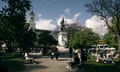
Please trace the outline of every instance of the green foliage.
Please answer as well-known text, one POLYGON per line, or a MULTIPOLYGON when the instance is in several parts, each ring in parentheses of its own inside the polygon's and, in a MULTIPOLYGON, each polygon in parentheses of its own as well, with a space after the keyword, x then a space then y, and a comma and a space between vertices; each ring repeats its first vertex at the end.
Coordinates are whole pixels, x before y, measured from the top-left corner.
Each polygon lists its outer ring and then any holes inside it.
POLYGON ((93 1, 85 5, 90 13, 94 14, 95 15, 101 16, 102 20, 105 21, 106 24, 109 30, 109 32, 115 33, 116 36, 118 36, 118 47, 120 52, 120 37, 119 39, 120 35, 120 0, 93 0, 93 1), (110 19, 111 17, 111 21, 110 19))
POLYGON ((52 44, 56 45, 57 43, 57 42, 52 35, 49 35, 51 34, 47 31, 42 31, 40 35, 39 36, 39 41, 38 39, 39 44, 42 44, 46 46, 47 45, 54 45, 52 44))
POLYGON ((117 45, 117 38, 113 35, 114 34, 108 33, 104 35, 104 39, 107 44, 111 47, 115 47, 116 49, 117 45))
MULTIPOLYGON (((120 20, 119 22, 120 18, 116 16, 114 16, 112 20, 112 29, 114 29, 115 33, 119 32, 117 31, 120 30, 120 20)), ((109 32, 111 32, 110 30, 109 32)))
MULTIPOLYGON (((95 15, 101 16, 101 18, 106 24, 110 32, 115 33, 115 35, 116 35, 118 39, 117 38, 118 46, 118 51, 120 55, 120 0, 93 0, 93 1, 85 5, 90 13, 94 14, 95 15), (110 19, 111 17, 111 21, 110 19)), ((120 61, 120 56, 119 59, 120 61)))
POLYGON ((5 59, 5 61, 1 62, 0 63, 0 67, 4 67, 7 71, 8 72, 19 72, 23 71, 25 66, 24 65, 24 64, 23 60, 19 54, 17 54, 13 53, 15 54, 8 53, 10 54, 5 54, 1 56, 0 55, 0 59, 5 59))
MULTIPOLYGON (((90 59, 89 57, 86 64, 82 66, 84 70, 84 72, 119 72, 120 70, 119 65, 120 67, 120 64, 117 63, 113 64, 109 64, 105 63, 107 64, 103 63, 97 63, 96 61, 96 57, 95 56, 91 56, 90 59)), ((79 69, 75 72, 79 72, 83 70, 82 69, 79 69)))
POLYGON ((66 47, 70 47, 70 40, 73 39, 73 35, 74 36, 76 32, 78 32, 83 29, 85 28, 81 26, 76 25, 78 24, 77 23, 70 25, 66 26, 67 37, 68 41, 66 45, 66 47))
POLYGON ((21 41, 22 47, 27 48, 29 48, 34 47, 34 43, 36 40, 36 34, 37 33, 33 32, 33 30, 29 30, 29 31, 25 33, 22 40, 21 41))
MULTIPOLYGON (((36 36, 35 35, 34 32, 30 31, 28 31, 28 27, 25 27, 26 23, 26 18, 25 20, 26 13, 29 9, 30 10, 31 7, 30 0, 3 0, 3 2, 5 2, 7 6, 2 7, 2 10, 0 12, 0 40, 7 42, 6 41, 6 39, 9 44, 8 49, 10 46, 11 48, 13 44, 14 45, 20 47, 28 46, 28 44, 32 45, 31 42, 32 44, 34 39, 32 38, 36 36)), ((28 24, 27 26, 29 26, 28 24)))
POLYGON ((85 30, 75 33, 75 34, 71 40, 70 41, 70 46, 73 48, 82 48, 80 47, 84 48, 88 48, 92 46, 90 45, 96 44, 96 43, 99 38, 99 36, 91 31, 90 29, 85 29, 85 30))

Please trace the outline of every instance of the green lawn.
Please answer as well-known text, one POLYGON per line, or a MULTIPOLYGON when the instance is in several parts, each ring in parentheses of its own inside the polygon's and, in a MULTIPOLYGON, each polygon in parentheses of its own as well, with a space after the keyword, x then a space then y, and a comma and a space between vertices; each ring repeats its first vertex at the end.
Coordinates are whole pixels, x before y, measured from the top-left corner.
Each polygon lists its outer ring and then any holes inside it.
MULTIPOLYGON (((22 72, 20 71, 24 70, 24 63, 22 57, 18 54, 14 54, 16 53, 12 54, 5 54, 1 56, 0 55, 0 59, 4 59, 4 61, 0 61, 0 67, 3 67, 7 69, 8 71, 9 72, 22 72)), ((0 70, 0 72, 1 72, 1 71, 0 70)))
POLYGON ((97 63, 95 61, 95 57, 90 58, 92 59, 88 59, 88 63, 84 65, 84 71, 87 72, 120 72, 120 64, 116 63, 115 64, 111 64, 97 63))
MULTIPOLYGON (((0 66, 1 66, 5 67, 8 71, 9 72, 22 72, 20 71, 24 70, 25 67, 24 64, 23 60, 20 55, 16 54, 6 54, 2 56, 0 56, 0 59, 3 58, 6 60, 2 62, 0 62, 0 66)), ((120 72, 120 64, 116 63, 115 64, 111 64, 97 63, 95 61, 95 57, 91 57, 91 59, 88 59, 87 65, 86 63, 84 66, 84 72, 120 72)), ((80 70, 75 71, 78 72, 80 72, 80 70)))

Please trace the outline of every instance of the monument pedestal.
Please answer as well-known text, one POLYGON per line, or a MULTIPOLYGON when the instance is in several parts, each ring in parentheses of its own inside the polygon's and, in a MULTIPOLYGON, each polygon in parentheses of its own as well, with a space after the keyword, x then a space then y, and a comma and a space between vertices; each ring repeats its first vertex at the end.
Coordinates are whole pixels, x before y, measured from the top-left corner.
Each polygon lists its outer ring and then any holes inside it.
POLYGON ((69 48, 64 48, 66 47, 60 46, 58 45, 57 47, 59 51, 60 52, 62 52, 65 53, 63 52, 68 53, 69 52, 69 48))
POLYGON ((58 35, 58 44, 57 48, 60 49, 58 50, 63 52, 64 51, 68 51, 68 48, 65 48, 67 43, 67 33, 65 32, 60 32, 58 35))
POLYGON ((60 32, 58 35, 58 45, 61 46, 65 47, 65 46, 67 42, 67 33, 65 32, 60 32))

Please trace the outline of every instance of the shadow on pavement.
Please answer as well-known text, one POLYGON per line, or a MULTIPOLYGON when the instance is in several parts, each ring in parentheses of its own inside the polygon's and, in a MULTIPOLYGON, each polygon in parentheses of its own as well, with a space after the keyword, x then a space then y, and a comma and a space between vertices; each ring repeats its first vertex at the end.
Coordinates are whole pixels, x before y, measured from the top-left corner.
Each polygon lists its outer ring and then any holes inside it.
POLYGON ((35 64, 28 64, 26 68, 27 71, 24 72, 29 72, 33 70, 37 70, 36 71, 39 69, 44 69, 49 67, 41 65, 35 64))
POLYGON ((58 61, 69 61, 69 59, 63 58, 59 58, 58 61))

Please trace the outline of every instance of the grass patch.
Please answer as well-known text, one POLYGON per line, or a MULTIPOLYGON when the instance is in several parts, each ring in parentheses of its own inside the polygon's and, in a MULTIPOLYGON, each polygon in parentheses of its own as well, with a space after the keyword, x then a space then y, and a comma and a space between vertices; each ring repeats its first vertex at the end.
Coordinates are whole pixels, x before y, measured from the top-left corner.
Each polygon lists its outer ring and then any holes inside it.
POLYGON ((119 72, 120 70, 120 64, 116 63, 114 64, 110 64, 98 63, 94 62, 96 61, 96 58, 94 57, 90 58, 92 59, 88 59, 88 63, 84 65, 84 71, 87 72, 119 72))
MULTIPOLYGON (((0 66, 6 68, 8 72, 20 72, 25 69, 23 68, 25 67, 24 64, 22 57, 18 54, 13 53, 11 54, 5 54, 1 56, 0 55, 0 59, 2 59, 4 60, 0 62, 0 66)), ((1 71, 0 70, 0 72, 1 72, 1 71)))

